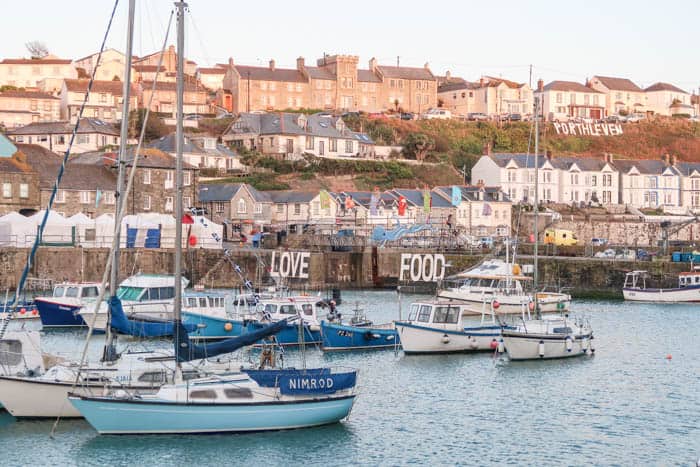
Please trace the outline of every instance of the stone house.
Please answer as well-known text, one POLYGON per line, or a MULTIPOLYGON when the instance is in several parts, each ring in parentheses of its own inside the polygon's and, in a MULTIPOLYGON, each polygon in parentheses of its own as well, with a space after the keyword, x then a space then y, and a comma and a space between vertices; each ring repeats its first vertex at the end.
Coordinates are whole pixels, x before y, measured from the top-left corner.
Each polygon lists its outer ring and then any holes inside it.
MULTIPOLYGON (((112 123, 121 122, 124 90, 124 83, 120 81, 97 81, 93 82, 91 91, 83 113, 83 118, 92 118, 112 123)), ((60 95, 61 119, 69 121, 74 123, 82 106, 89 81, 88 79, 64 80, 60 95)), ((137 103, 137 88, 132 85, 129 105, 130 109, 136 109, 137 103)))
POLYGON ((673 115, 687 115, 691 116, 696 115, 695 110, 691 103, 691 97, 689 93, 673 85, 666 83, 659 82, 647 87, 644 91, 646 97, 647 111, 656 115, 672 116, 673 115))
POLYGON ((60 102, 59 98, 47 93, 36 91, 6 91, 0 93, 0 124, 10 129, 20 127, 35 122, 48 122, 60 120, 60 102))
POLYGON ((568 81, 553 81, 542 87, 542 91, 537 91, 537 95, 541 97, 541 107, 544 118, 550 121, 566 121, 575 117, 593 119, 603 119, 606 115, 606 94, 576 82, 568 81))
POLYGON ((71 60, 58 58, 53 56, 47 56, 46 58, 40 59, 17 59, 7 58, 0 61, 0 86, 6 85, 15 86, 19 88, 34 88, 46 92, 53 93, 58 92, 64 79, 73 79, 77 78, 77 72, 71 60))
POLYGON ((225 239, 230 239, 233 232, 231 222, 233 210, 231 201, 243 184, 217 183, 201 183, 199 187, 197 202, 197 207, 204 209, 207 216, 214 222, 224 226, 223 234, 225 239))
POLYGON ((317 114, 311 115, 287 113, 242 113, 234 120, 222 136, 222 140, 236 147, 259 151, 263 154, 275 156, 285 159, 297 159, 306 153, 321 157, 344 157, 375 158, 374 143, 367 134, 354 132, 347 128, 342 118, 332 116, 328 114, 317 114))
POLYGON ((39 191, 39 170, 31 163, 42 156, 36 157, 36 150, 44 150, 38 146, 28 145, 16 145, 0 134, 0 216, 12 211, 16 211, 25 214, 31 214, 39 210, 41 203, 39 191))
POLYGON ((593 76, 587 84, 587 86, 605 94, 606 110, 606 115, 611 115, 620 114, 620 112, 633 113, 642 113, 646 111, 646 96, 643 90, 629 79, 612 77, 598 76, 593 76))
POLYGON ((223 88, 223 83, 226 72, 226 68, 218 66, 216 67, 202 67, 198 68, 196 74, 197 78, 201 83, 202 85, 211 91, 216 91, 223 88))
MULTIPOLYGON (((170 45, 167 49, 162 52, 160 51, 141 57, 135 58, 132 60, 133 66, 158 66, 159 62, 165 68, 167 73, 175 73, 177 70, 177 52, 174 45, 170 45), (161 53, 163 57, 161 62, 161 53)), ((184 65, 184 73, 190 77, 194 77, 196 72, 197 66, 195 62, 186 59, 184 65)))
MULTIPOLYGON (((312 215, 312 201, 318 197, 318 192, 288 191, 268 191, 267 194, 270 198, 272 202, 272 223, 278 226, 278 229, 283 229, 291 233, 303 233, 305 225, 316 223, 317 217, 312 215)), ((320 208, 318 212, 320 215, 320 208)))
MULTIPOLYGON (((141 151, 139 158, 137 172, 134 179, 133 190, 129 197, 127 214, 150 213, 148 212, 172 214, 175 209, 175 174, 176 162, 174 157, 164 152, 154 148, 146 148, 141 151)), ((185 210, 195 207, 198 194, 198 168, 183 162, 183 206, 185 210)), ((118 154, 113 152, 94 152, 86 154, 81 154, 71 159, 71 164, 84 164, 107 167, 112 172, 116 174, 117 170, 116 165, 118 154)), ((128 171, 132 166, 134 155, 134 148, 127 150, 126 158, 128 171)))
MULTIPOLYGON (((140 102, 139 103, 141 107, 145 107, 151 102, 150 110, 156 112, 173 114, 176 109, 176 105, 177 97, 176 92, 177 82, 157 81, 152 102, 151 97, 153 86, 153 81, 142 81, 139 85, 140 102)), ((186 81, 184 84, 184 96, 183 106, 185 114, 204 114, 209 113, 209 106, 207 102, 208 91, 205 88, 192 82, 186 81)))
MULTIPOLYGON (((116 78, 123 83, 124 79, 124 73, 126 58, 125 54, 113 48, 106 48, 102 53, 100 60, 99 67, 95 79, 105 81, 112 81, 116 78)), ((73 64, 77 71, 83 76, 92 76, 93 70, 97 64, 99 53, 94 53, 87 56, 74 60, 73 64)), ((133 72, 132 74, 132 83, 133 81, 133 72)))
POLYGON ((477 95, 479 88, 479 83, 469 82, 460 78, 456 79, 449 79, 439 86, 438 91, 438 100, 442 103, 442 107, 448 110, 455 116, 466 116, 470 113, 483 112, 485 109, 483 102, 478 99, 477 95))
POLYGON ((214 222, 221 223, 225 226, 224 231, 227 238, 231 238, 234 233, 243 233, 247 235, 253 230, 269 229, 272 223, 272 200, 268 193, 259 191, 247 184, 201 184, 199 192, 198 206, 206 209, 214 222))
MULTIPOLYGON (((68 148, 73 130, 75 125, 64 121, 58 122, 36 122, 8 131, 7 135, 15 142, 20 143, 37 144, 51 151, 62 153, 68 148)), ((80 122, 72 149, 74 154, 92 151, 108 146, 118 146, 120 141, 119 131, 111 124, 97 119, 83 118, 80 122)))
MULTIPOLYGON (((224 173, 230 170, 244 171, 248 169, 240 161, 240 156, 228 148, 224 145, 217 142, 217 138, 211 136, 196 134, 184 136, 183 157, 184 161, 195 167, 202 168, 216 169, 220 172, 224 173)), ((176 153, 176 144, 175 133, 162 137, 150 143, 149 147, 155 148, 170 154, 174 157, 176 153)))
POLYGON ((326 55, 317 61, 316 66, 308 66, 302 56, 298 58, 294 69, 278 68, 274 60, 270 60, 268 67, 259 67, 236 65, 230 58, 223 81, 223 88, 230 91, 233 102, 232 108, 233 112, 248 112, 260 110, 315 108, 373 112, 395 109, 397 103, 404 111, 420 112, 437 105, 437 81, 427 65, 421 68, 379 65, 375 59, 370 60, 368 69, 358 69, 359 57, 350 55, 326 55))

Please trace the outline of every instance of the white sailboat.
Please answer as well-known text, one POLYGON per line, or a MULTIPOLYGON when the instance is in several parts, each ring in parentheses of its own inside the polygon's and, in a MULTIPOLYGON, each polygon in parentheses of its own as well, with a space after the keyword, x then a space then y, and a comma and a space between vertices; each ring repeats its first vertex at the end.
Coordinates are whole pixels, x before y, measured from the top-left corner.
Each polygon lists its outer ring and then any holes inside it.
MULTIPOLYGON (((182 275, 182 224, 177 222, 175 236, 175 276, 176 280, 174 305, 175 325, 174 353, 178 363, 175 373, 175 383, 163 385, 155 395, 135 395, 122 391, 110 391, 106 396, 93 396, 75 393, 69 396, 69 401, 100 434, 202 433, 276 430, 314 426, 338 422, 350 414, 356 395, 356 370, 334 371, 328 368, 311 369, 249 370, 183 381, 180 363, 227 352, 247 339, 250 345, 260 339, 260 335, 281 329, 289 323, 286 319, 270 325, 265 329, 213 344, 198 346, 191 342, 181 322, 182 286, 178 280, 182 275)), ((176 183, 177 193, 175 211, 176 219, 182 219, 182 182, 184 63, 184 14, 187 3, 176 1, 178 30, 177 51, 177 124, 176 128, 177 160, 176 183)), ((297 306, 297 314, 300 318, 304 312, 297 306)))
MULTIPOLYGON (((503 328, 502 333, 502 340, 506 351, 510 360, 551 359, 580 356, 594 352, 591 343, 593 333, 589 323, 584 321, 571 319, 565 315, 542 317, 537 297, 535 293, 534 308, 537 318, 529 319, 530 312, 523 313, 520 323, 513 328, 503 328)), ((536 97, 535 103, 535 164, 534 227, 534 266, 533 277, 534 289, 537 290, 538 272, 538 225, 539 195, 538 191, 539 121, 541 117, 540 97, 536 97)))

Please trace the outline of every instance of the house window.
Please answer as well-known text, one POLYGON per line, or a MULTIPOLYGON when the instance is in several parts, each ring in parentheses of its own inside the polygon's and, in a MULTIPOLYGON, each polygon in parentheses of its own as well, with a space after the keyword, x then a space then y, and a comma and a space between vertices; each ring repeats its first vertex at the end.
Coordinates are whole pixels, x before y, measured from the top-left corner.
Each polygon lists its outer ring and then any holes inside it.
POLYGON ((284 210, 284 205, 282 204, 277 204, 276 208, 276 212, 279 214, 282 214, 284 210))
POLYGON ((223 202, 216 202, 215 205, 215 212, 219 214, 220 214, 224 213, 225 209, 225 203, 223 202))
POLYGON ((171 171, 169 171, 165 173, 164 187, 166 189, 172 189, 174 185, 174 180, 173 182, 174 177, 174 173, 171 171))
POLYGON ((173 197, 166 197, 165 200, 165 204, 164 208, 165 212, 172 212, 173 210, 173 197))
POLYGON ((81 204, 89 204, 90 202, 90 192, 88 191, 80 191, 80 200, 81 204))
POLYGON ((115 203, 115 196, 114 192, 107 191, 109 192, 103 192, 103 198, 106 205, 114 205, 115 203))
POLYGON ((593 98, 593 105, 596 106, 599 104, 599 97, 598 95, 594 95, 593 98))
POLYGON ((262 212, 262 204, 260 203, 255 203, 254 208, 254 213, 257 214, 261 214, 262 212))
POLYGON ((102 92, 99 96, 100 102, 103 103, 107 103, 107 94, 103 93, 102 92))
POLYGON ((556 93, 556 103, 562 103, 563 96, 562 93, 556 93))
POLYGON ((352 153, 353 151, 353 141, 351 140, 346 140, 345 143, 345 152, 348 153, 352 153))
POLYGON ((58 190, 57 189, 55 198, 54 202, 58 204, 65 203, 65 194, 64 190, 58 190))
POLYGON ((151 196, 147 194, 145 194, 143 200, 143 208, 146 212, 147 211, 151 209, 151 196))
POLYGON ((333 138, 331 138, 330 141, 330 152, 337 152, 337 139, 333 138))
POLYGON ((240 214, 245 214, 247 211, 246 203, 244 199, 239 199, 238 203, 238 207, 237 212, 240 214))
POLYGON ((306 149, 313 150, 314 148, 314 140, 313 136, 306 136, 306 149))
POLYGON ((143 184, 148 185, 152 184, 151 183, 151 172, 149 169, 145 169, 143 172, 143 184))
POLYGON ((572 93, 570 95, 570 103, 571 105, 575 105, 576 103, 576 94, 572 93))
POLYGON ((12 196, 12 184, 10 183, 3 183, 3 197, 6 198, 11 198, 12 196))
POLYGON ((320 203, 318 202, 313 202, 312 205, 312 213, 315 217, 316 216, 320 215, 320 203))
POLYGON ((188 209, 192 207, 191 199, 192 198, 188 196, 184 196, 183 199, 183 207, 184 209, 188 209))
POLYGON ((591 185, 593 186, 597 186, 597 177, 596 175, 592 175, 591 178, 591 185))
POLYGON ((191 172, 189 171, 184 171, 183 174, 183 184, 184 186, 188 186, 191 185, 191 172))
POLYGON ((300 215, 301 213, 301 204, 297 203, 295 203, 294 206, 294 214, 296 215, 300 215))

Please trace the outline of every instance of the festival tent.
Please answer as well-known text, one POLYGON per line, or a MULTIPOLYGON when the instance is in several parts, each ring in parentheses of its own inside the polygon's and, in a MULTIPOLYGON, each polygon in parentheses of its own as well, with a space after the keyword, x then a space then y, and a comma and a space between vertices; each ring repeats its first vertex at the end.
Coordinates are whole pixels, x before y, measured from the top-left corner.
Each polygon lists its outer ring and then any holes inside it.
POLYGON ((146 214, 130 215, 124 217, 122 221, 121 232, 121 246, 128 248, 140 247, 151 248, 174 248, 175 224, 175 219, 169 215, 150 213, 146 214))
MULTIPOLYGON (((71 220, 67 219, 55 211, 50 211, 42 236, 42 244, 53 246, 70 246, 75 245, 76 239, 75 224, 71 220)), ((37 228, 42 224, 45 211, 42 210, 28 218, 37 228)))
POLYGON ((28 218, 14 211, 0 217, 0 246, 24 248, 32 246, 36 236, 37 228, 35 224, 28 218))

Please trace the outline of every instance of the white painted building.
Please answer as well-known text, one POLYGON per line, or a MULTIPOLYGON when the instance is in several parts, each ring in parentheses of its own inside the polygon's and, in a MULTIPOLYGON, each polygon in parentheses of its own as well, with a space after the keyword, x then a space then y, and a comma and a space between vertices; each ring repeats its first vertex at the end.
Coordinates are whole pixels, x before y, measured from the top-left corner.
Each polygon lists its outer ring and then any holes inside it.
POLYGON ((640 208, 662 208, 666 210, 681 207, 681 173, 678 168, 673 165, 673 160, 666 155, 660 160, 614 160, 613 162, 620 172, 620 203, 640 208))
POLYGON ((567 121, 572 118, 600 119, 605 118, 606 94, 576 82, 566 81, 553 81, 544 86, 541 91, 535 91, 542 99, 542 109, 544 117, 550 121, 567 121))
POLYGON ((645 89, 647 110, 657 115, 671 116, 677 114, 686 114, 692 116, 696 114, 694 107, 691 104, 691 95, 685 91, 670 84, 660 82, 652 85, 645 89))
POLYGON ((642 89, 630 80, 625 78, 620 78, 600 76, 593 76, 588 83, 588 86, 595 90, 602 92, 606 95, 606 115, 611 115, 620 114, 621 111, 629 113, 642 113, 646 111, 646 94, 642 89))
POLYGON ((558 157, 551 158, 550 162, 559 172, 559 194, 558 199, 563 203, 572 203, 589 202, 600 203, 604 205, 619 204, 619 172, 609 158, 603 159, 584 157, 558 157))

